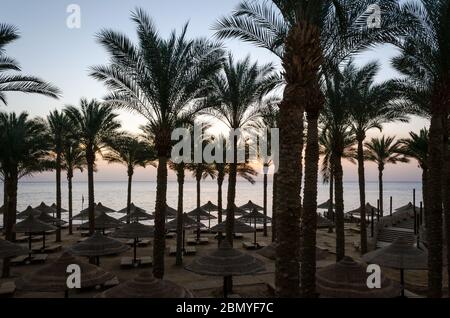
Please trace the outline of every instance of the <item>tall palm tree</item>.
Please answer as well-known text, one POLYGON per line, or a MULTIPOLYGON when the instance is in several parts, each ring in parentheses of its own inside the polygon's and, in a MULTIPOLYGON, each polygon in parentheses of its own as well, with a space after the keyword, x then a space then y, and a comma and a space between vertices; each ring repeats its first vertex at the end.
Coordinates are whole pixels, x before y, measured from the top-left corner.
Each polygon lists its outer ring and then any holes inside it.
POLYGON ((78 133, 78 138, 80 145, 84 148, 86 159, 88 175, 88 195, 89 227, 89 231, 92 236, 95 230, 95 213, 94 209, 95 205, 94 188, 94 170, 96 159, 96 154, 101 152, 114 137, 117 133, 117 129, 121 126, 116 119, 117 115, 113 111, 112 106, 103 104, 96 100, 81 99, 81 109, 77 108, 73 106, 69 106, 64 110, 71 122, 71 126, 74 133, 78 133))
POLYGON ((236 183, 238 160, 238 151, 239 137, 236 132, 239 129, 244 129, 249 127, 258 119, 258 106, 261 102, 264 95, 275 87, 279 82, 278 76, 274 74, 274 68, 272 64, 269 64, 261 66, 256 63, 251 63, 249 56, 241 61, 236 62, 230 52, 226 61, 223 65, 223 69, 221 73, 216 75, 211 81, 211 91, 209 95, 208 105, 212 107, 205 110, 204 113, 213 116, 221 121, 230 128, 229 149, 233 150, 233 158, 229 166, 229 173, 227 199, 226 237, 232 246, 233 243, 234 213, 236 189, 236 183))
MULTIPOLYGON (((6 197, 5 216, 6 222, 4 225, 6 239, 12 241, 14 237, 12 229, 16 221, 17 199, 18 180, 23 177, 38 172, 43 171, 50 167, 49 162, 49 151, 51 146, 48 136, 45 122, 40 119, 30 119, 27 113, 22 113, 18 115, 14 113, 9 114, 0 112, 0 163, 1 173, 4 178, 6 187, 6 197)), ((3 276, 9 276, 9 262, 4 260, 3 267, 3 276)))
MULTIPOLYGON (((61 174, 63 166, 62 164, 63 146, 68 135, 70 125, 70 121, 67 115, 63 112, 59 112, 58 110, 54 110, 47 116, 47 120, 50 132, 51 142, 53 146, 52 152, 54 153, 55 157, 56 183, 56 217, 61 220, 61 174)), ((61 229, 62 228, 58 227, 56 233, 56 242, 61 242, 61 229)))
POLYGON ((81 146, 76 135, 71 134, 65 141, 63 145, 62 160, 62 164, 63 168, 66 172, 66 176, 68 183, 68 203, 69 225, 68 232, 69 230, 69 235, 73 235, 73 225, 72 221, 73 211, 73 195, 72 195, 74 171, 78 170, 82 172, 87 165, 86 156, 84 149, 81 146))
POLYGON ((378 167, 379 195, 379 212, 382 217, 383 215, 383 206, 384 202, 383 197, 383 172, 386 165, 390 163, 395 164, 398 162, 406 162, 410 161, 402 154, 401 148, 401 144, 399 141, 395 141, 395 137, 387 137, 383 136, 380 138, 373 138, 368 142, 365 143, 366 151, 365 157, 368 160, 376 163, 378 167))
POLYGON ((396 102, 399 96, 398 91, 392 81, 383 82, 378 84, 375 83, 375 78, 380 69, 379 64, 375 62, 366 64, 358 69, 351 59, 345 66, 343 72, 345 79, 343 90, 346 104, 350 109, 349 113, 352 132, 354 133, 357 143, 358 180, 359 186, 360 212, 360 250, 362 255, 367 252, 366 204, 365 185, 364 148, 364 143, 366 138, 367 132, 373 129, 382 130, 383 124, 395 121, 407 122, 408 118, 406 115, 409 109, 396 102))
POLYGON ((164 272, 165 226, 165 218, 167 183, 167 164, 171 149, 171 133, 174 128, 180 127, 191 119, 203 105, 199 103, 208 89, 208 79, 220 69, 223 53, 219 44, 202 39, 189 40, 186 35, 188 25, 184 26, 180 34, 172 32, 168 39, 161 38, 149 16, 142 9, 137 9, 132 15, 132 19, 137 25, 138 45, 133 44, 126 35, 108 30, 101 31, 97 36, 98 40, 107 50, 111 58, 109 65, 93 67, 91 75, 95 78, 105 83, 111 92, 105 99, 114 107, 123 108, 137 113, 145 117, 155 137, 155 147, 158 158, 157 183, 155 215, 155 231, 153 257, 154 264, 153 271, 156 278, 163 278, 164 272))
POLYGON ((128 182, 127 191, 127 223, 130 223, 131 192, 132 186, 132 180, 135 168, 140 166, 145 168, 149 164, 153 166, 157 165, 153 163, 156 159, 156 155, 153 146, 148 142, 133 136, 124 134, 121 134, 109 141, 108 150, 102 157, 109 163, 116 163, 124 165, 127 169, 128 182))
POLYGON ((37 77, 18 74, 2 74, 5 72, 15 72, 22 71, 17 61, 6 55, 4 47, 8 44, 18 39, 19 38, 18 29, 11 25, 0 23, 0 103, 7 105, 6 92, 12 92, 35 93, 55 98, 60 97, 60 90, 51 84, 37 77))
POLYGON ((403 6, 403 16, 413 20, 413 25, 402 41, 397 44, 402 54, 392 60, 394 67, 406 76, 401 82, 407 89, 403 90, 405 97, 416 104, 419 108, 425 106, 429 111, 431 121, 429 131, 429 180, 428 189, 429 197, 427 233, 427 238, 430 242, 428 258, 428 296, 440 298, 442 294, 442 205, 443 201, 442 190, 443 161, 448 129, 446 123, 449 111, 449 99, 450 65, 449 61, 450 51, 450 36, 448 20, 448 14, 450 6, 450 0, 431 1, 424 0, 420 1, 411 1, 403 6))
MULTIPOLYGON (((320 90, 319 71, 324 61, 332 61, 336 64, 349 55, 381 41, 394 41, 399 24, 403 22, 394 14, 399 11, 397 0, 382 0, 377 2, 383 13, 380 28, 371 28, 367 23, 371 14, 367 9, 372 1, 323 0, 319 1, 295 0, 274 0, 265 2, 243 1, 236 9, 231 17, 222 18, 215 27, 219 38, 238 38, 269 50, 281 58, 286 85, 284 92, 283 101, 280 105, 280 164, 277 177, 282 180, 277 189, 280 193, 290 193, 289 197, 278 201, 278 227, 283 229, 280 233, 277 251, 276 275, 277 295, 284 297, 296 297, 299 293, 299 272, 298 253, 300 229, 299 224, 301 205, 300 198, 302 174, 300 164, 291 164, 300 161, 303 147, 303 112, 307 110, 308 126, 307 150, 305 154, 305 185, 302 215, 307 225, 302 236, 310 251, 314 250, 315 225, 317 198, 317 181, 319 152, 317 122, 324 100, 320 90)), ((303 260, 302 266, 306 272, 301 285, 304 296, 315 297, 314 280, 315 257, 311 254, 303 260)))
MULTIPOLYGON (((349 108, 346 103, 345 98, 345 91, 342 86, 346 80, 345 74, 341 72, 338 68, 329 69, 327 72, 323 86, 323 90, 326 101, 325 106, 320 119, 322 127, 322 134, 326 134, 324 138, 328 141, 330 148, 329 160, 332 171, 335 188, 335 212, 336 234, 336 258, 339 262, 345 255, 344 213, 343 182, 343 177, 342 158, 346 157, 352 160, 354 157, 352 147, 355 139, 350 126, 349 117, 349 108)), ((302 226, 304 221, 302 218, 302 226)))
POLYGON ((428 204, 427 200, 428 196, 428 187, 427 189, 428 181, 428 134, 429 136, 428 129, 424 128, 420 130, 419 134, 412 132, 408 133, 410 137, 399 140, 401 145, 400 152, 407 157, 415 159, 422 170, 422 188, 423 202, 424 212, 427 216, 427 208, 428 204))

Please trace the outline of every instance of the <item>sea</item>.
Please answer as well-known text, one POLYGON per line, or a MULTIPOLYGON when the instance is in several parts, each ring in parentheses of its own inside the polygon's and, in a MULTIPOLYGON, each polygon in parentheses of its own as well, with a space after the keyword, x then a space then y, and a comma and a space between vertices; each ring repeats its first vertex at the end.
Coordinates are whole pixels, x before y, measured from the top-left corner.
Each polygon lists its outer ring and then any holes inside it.
MULTIPOLYGON (((18 202, 17 207, 18 211, 24 211, 29 205, 34 207, 43 202, 49 205, 55 202, 55 182, 33 182, 28 181, 18 183, 18 202)), ((394 209, 413 201, 413 190, 415 189, 417 206, 422 199, 421 182, 384 182, 384 211, 388 214, 390 197, 392 196, 394 209)), ((95 201, 113 209, 117 211, 126 207, 127 191, 127 182, 123 181, 116 182, 108 181, 95 181, 95 201)), ((145 182, 137 181, 132 183, 132 203, 153 214, 155 208, 156 186, 156 181, 145 182)), ((243 205, 250 200, 259 205, 263 206, 263 182, 259 181, 253 184, 243 181, 237 181, 236 202, 237 206, 243 205)), ((73 210, 74 215, 86 207, 88 203, 88 189, 87 182, 73 182, 73 210)), ((359 191, 358 182, 344 182, 344 210, 349 211, 357 208, 359 204, 359 191)), ((196 207, 196 182, 187 180, 184 185, 184 209, 187 213, 196 207)), ((217 183, 210 180, 201 182, 201 204, 211 201, 217 205, 217 183)), ((173 208, 177 209, 178 186, 176 181, 168 181, 167 202, 173 208)), ((378 182, 366 182, 366 197, 368 202, 376 207, 378 196, 378 182)), ((318 182, 318 204, 328 200, 329 192, 329 185, 318 182)), ((269 179, 268 188, 268 215, 272 216, 272 183, 269 179)), ((67 182, 62 182, 62 207, 67 209, 67 182)), ((227 182, 223 184, 223 205, 226 206, 227 182)), ((0 183, 0 201, 3 196, 3 185, 0 183)), ((111 216, 120 217, 124 215, 119 213, 112 213, 111 216)), ((67 213, 63 213, 62 218, 67 220, 67 213)), ((211 225, 217 224, 213 219, 211 225)), ((4 219, 0 217, 0 225, 4 219)), ((144 223, 152 224, 152 220, 144 223)), ((318 212, 324 211, 319 209, 318 212)))

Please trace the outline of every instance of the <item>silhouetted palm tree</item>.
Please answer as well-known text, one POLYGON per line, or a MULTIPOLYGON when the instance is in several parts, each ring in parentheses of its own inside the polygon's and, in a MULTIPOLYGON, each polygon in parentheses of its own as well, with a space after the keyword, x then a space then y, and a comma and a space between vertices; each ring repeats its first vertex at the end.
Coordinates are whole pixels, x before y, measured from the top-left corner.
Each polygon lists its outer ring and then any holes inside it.
MULTIPOLYGON (((67 115, 63 112, 59 112, 58 110, 54 110, 47 116, 47 120, 50 132, 51 141, 52 147, 52 151, 55 156, 56 184, 56 217, 61 220, 61 172, 63 167, 62 162, 63 145, 68 137, 69 130, 70 125, 70 121, 67 115)), ((58 226, 56 233, 56 242, 61 242, 61 227, 58 226)))
POLYGON ((75 136, 72 131, 70 135, 65 141, 63 145, 62 160, 62 165, 66 173, 68 184, 68 206, 69 222, 69 226, 68 230, 70 236, 73 232, 73 225, 72 221, 73 211, 73 190, 72 182, 74 175, 74 171, 79 170, 82 172, 87 165, 85 150, 81 146, 75 132, 75 136))
POLYGON ((303 112, 307 110, 308 128, 307 149, 305 155, 305 182, 303 216, 307 225, 302 236, 309 252, 303 259, 302 268, 302 292, 305 297, 315 297, 315 252, 314 240, 316 233, 315 224, 317 200, 317 183, 319 154, 317 121, 324 102, 320 89, 319 72, 325 61, 331 61, 336 65, 346 57, 377 42, 394 41, 398 24, 404 22, 395 15, 398 11, 398 3, 394 0, 383 0, 376 2, 383 13, 380 28, 371 28, 367 22, 372 13, 368 8, 374 3, 370 0, 364 1, 325 0, 321 1, 293 0, 274 0, 265 2, 243 1, 233 13, 231 17, 222 18, 215 27, 219 38, 234 37, 269 50, 282 59, 286 84, 283 101, 280 105, 280 166, 278 170, 278 178, 282 180, 277 191, 284 194, 278 205, 279 217, 277 226, 281 228, 277 252, 276 275, 277 295, 284 297, 295 297, 300 293, 298 253, 300 231, 299 224, 301 205, 300 198, 302 174, 301 164, 292 164, 301 161, 303 142, 303 112), (289 192, 289 198, 284 196, 289 192))
POLYGON ((3 74, 3 72, 15 71, 14 72, 22 71, 17 61, 12 58, 5 55, 4 47, 8 44, 19 38, 17 29, 13 26, 0 23, 0 102, 7 105, 6 92, 36 93, 55 98, 60 97, 60 90, 51 84, 44 81, 37 77, 14 73, 10 74, 3 74))
POLYGON ((387 137, 383 136, 380 138, 373 138, 368 142, 365 143, 366 151, 365 156, 367 160, 372 161, 377 164, 379 173, 378 177, 379 185, 379 210, 380 216, 383 216, 383 172, 386 165, 390 163, 395 164, 398 162, 408 162, 409 160, 402 154, 401 149, 401 144, 399 141, 395 141, 395 137, 387 137))
POLYGON ((132 180, 135 168, 139 166, 141 167, 145 167, 149 164, 155 167, 156 154, 151 143, 130 135, 122 134, 108 142, 108 151, 103 155, 103 159, 110 163, 118 163, 124 165, 127 169, 128 182, 127 191, 127 223, 130 223, 131 189, 132 187, 132 180))
POLYGON ((79 135, 77 135, 80 145, 84 148, 86 159, 88 174, 88 191, 89 231, 92 236, 95 230, 95 219, 94 174, 94 170, 96 158, 96 154, 101 152, 117 133, 117 130, 120 126, 116 119, 117 115, 113 113, 113 110, 111 106, 103 104, 96 100, 81 99, 81 110, 73 106, 68 106, 65 110, 65 114, 70 118, 72 130, 79 135))
POLYGON ((343 90, 346 104, 350 109, 349 113, 352 132, 354 133, 357 143, 358 179, 359 187, 360 209, 360 250, 362 255, 367 252, 366 206, 365 183, 364 151, 363 147, 366 137, 367 132, 373 129, 382 130, 383 124, 395 121, 407 122, 408 118, 406 115, 409 109, 398 103, 399 94, 392 81, 383 82, 378 84, 375 83, 375 78, 379 70, 379 63, 369 63, 359 68, 357 68, 351 59, 345 66, 343 72, 345 78, 343 90))
MULTIPOLYGON (((46 125, 44 121, 40 119, 29 119, 28 114, 24 113, 17 115, 14 113, 9 114, 1 112, 0 115, 0 163, 1 173, 4 178, 6 195, 5 216, 6 223, 4 224, 5 238, 11 242, 14 237, 12 229, 16 221, 18 180, 23 177, 38 172, 43 171, 50 167, 49 160, 49 151, 51 147, 46 125)), ((9 276, 9 263, 7 260, 3 262, 3 276, 9 276)))
POLYGON ((402 16, 412 21, 412 27, 408 31, 403 40, 397 43, 402 55, 393 58, 393 66, 407 77, 400 81, 403 87, 402 91, 407 99, 415 105, 419 112, 429 112, 431 120, 429 131, 429 150, 428 209, 427 240, 431 243, 429 249, 428 296, 440 298, 442 294, 442 212, 443 195, 442 190, 448 183, 442 184, 443 166, 448 136, 448 122, 450 91, 449 85, 450 79, 450 66, 449 59, 450 53, 449 12, 450 0, 430 1, 422 0, 409 3, 403 6, 402 16))
POLYGON ((208 103, 211 107, 205 110, 204 112, 220 120, 230 128, 229 148, 233 153, 233 158, 229 164, 229 173, 227 197, 227 203, 226 236, 231 245, 233 240, 234 214, 238 157, 238 147, 240 136, 235 132, 239 129, 243 129, 251 126, 257 119, 259 114, 258 107, 261 102, 264 95, 275 87, 279 82, 279 77, 273 73, 274 68, 272 64, 269 64, 261 66, 256 63, 252 64, 249 57, 241 61, 235 62, 233 57, 230 53, 227 60, 223 66, 223 71, 212 79, 211 83, 212 89, 210 93, 208 103))
POLYGON ((220 69, 223 55, 220 45, 203 39, 190 40, 186 38, 187 25, 183 27, 182 32, 178 34, 172 32, 168 39, 161 38, 149 16, 142 9, 137 9, 132 15, 132 19, 137 25, 138 45, 133 44, 126 35, 108 30, 101 31, 98 35, 98 40, 107 50, 111 59, 109 65, 93 67, 91 75, 95 78, 105 83, 112 93, 105 98, 113 107, 124 108, 144 116, 148 121, 148 126, 152 131, 155 138, 155 147, 158 158, 157 185, 155 215, 155 231, 153 255, 153 272, 156 278, 162 278, 164 274, 165 226, 165 218, 167 183, 167 164, 171 149, 171 136, 172 130, 191 120, 193 116, 204 104, 199 105, 200 99, 205 96, 208 89, 207 80, 220 69))

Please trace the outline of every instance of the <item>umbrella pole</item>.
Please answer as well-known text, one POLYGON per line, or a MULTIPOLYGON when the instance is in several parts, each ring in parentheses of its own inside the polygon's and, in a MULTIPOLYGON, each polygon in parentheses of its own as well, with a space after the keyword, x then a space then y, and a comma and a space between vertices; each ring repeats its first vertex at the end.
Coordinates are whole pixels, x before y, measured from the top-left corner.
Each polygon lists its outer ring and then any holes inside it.
POLYGON ((393 210, 392 201, 392 196, 390 196, 390 216, 392 216, 392 208, 393 210))
POLYGON ((183 226, 182 237, 182 251, 184 254, 185 250, 185 229, 183 226))
POLYGON ((43 244, 42 249, 44 252, 45 248, 46 238, 46 234, 44 230, 43 235, 43 244))
POLYGON ((135 237, 133 246, 134 248, 134 259, 133 261, 135 265, 137 262, 136 252, 137 248, 137 237, 136 239, 135 237))
POLYGON ((30 231, 29 236, 29 258, 31 259, 32 243, 32 235, 30 231))
POLYGON ((371 237, 375 236, 374 235, 374 210, 372 207, 371 214, 371 237))
POLYGON ((212 228, 211 227, 211 215, 209 209, 208 212, 208 216, 209 214, 208 221, 208 229, 212 228))
POLYGON ((400 269, 400 275, 401 291, 401 297, 404 297, 405 296, 404 291, 404 269, 400 269))
POLYGON ((256 216, 254 219, 254 245, 256 248, 257 244, 257 236, 256 221, 256 216))

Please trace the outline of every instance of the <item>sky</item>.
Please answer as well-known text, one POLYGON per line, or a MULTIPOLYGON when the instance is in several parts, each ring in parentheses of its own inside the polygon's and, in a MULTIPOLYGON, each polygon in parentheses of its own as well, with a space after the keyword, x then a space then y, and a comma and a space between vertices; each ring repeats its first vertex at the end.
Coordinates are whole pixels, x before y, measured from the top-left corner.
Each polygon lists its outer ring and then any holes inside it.
MULTIPOLYGON (((210 28, 218 18, 230 13, 241 0, 168 0, 164 1, 156 0, 70 0, 2 0, 0 6, 0 22, 16 25, 22 38, 6 47, 6 53, 20 62, 24 74, 36 75, 58 86, 64 95, 58 100, 36 95, 26 95, 18 93, 8 93, 8 107, 0 106, 2 111, 26 111, 33 116, 46 116, 52 109, 61 109, 66 105, 78 105, 81 97, 101 99, 106 93, 104 86, 99 82, 89 77, 88 70, 90 66, 107 63, 108 57, 106 53, 95 40, 95 34, 104 28, 121 31, 135 41, 135 27, 130 18, 130 12, 137 7, 144 8, 153 19, 161 35, 165 38, 173 29, 180 30, 184 23, 189 22, 188 37, 213 37, 214 31, 210 28), (66 22, 71 13, 66 10, 73 4, 77 5, 81 10, 80 28, 69 28, 66 22)), ((382 81, 399 76, 390 66, 389 60, 398 53, 393 47, 385 45, 360 54, 356 58, 357 64, 362 65, 376 59, 383 65, 376 81, 382 81)), ((237 40, 226 40, 223 45, 238 59, 250 55, 253 60, 262 63, 272 62, 279 66, 279 60, 268 52, 237 40)), ((420 172, 415 161, 408 164, 388 165, 385 171, 385 181, 420 181, 420 172)), ((396 136, 400 138, 407 137, 409 131, 417 131, 428 124, 424 119, 412 118, 408 124, 389 124, 384 127, 383 134, 396 136)), ((109 181, 126 180, 126 170, 120 166, 99 162, 96 180, 109 181)), ((137 115, 119 111, 119 118, 125 130, 137 133, 140 125, 145 124, 145 120, 137 115)), ((358 180, 356 166, 348 162, 344 162, 344 179, 348 181, 358 180)), ((156 168, 137 169, 135 179, 143 181, 155 178, 156 168)), ((368 163, 366 173, 368 180, 377 181, 377 170, 374 164, 368 163)), ((52 173, 33 176, 34 181, 54 180, 52 173)), ((381 136, 379 131, 371 131, 368 137, 381 136)), ((76 174, 75 179, 81 181, 86 179, 85 175, 76 174)))

